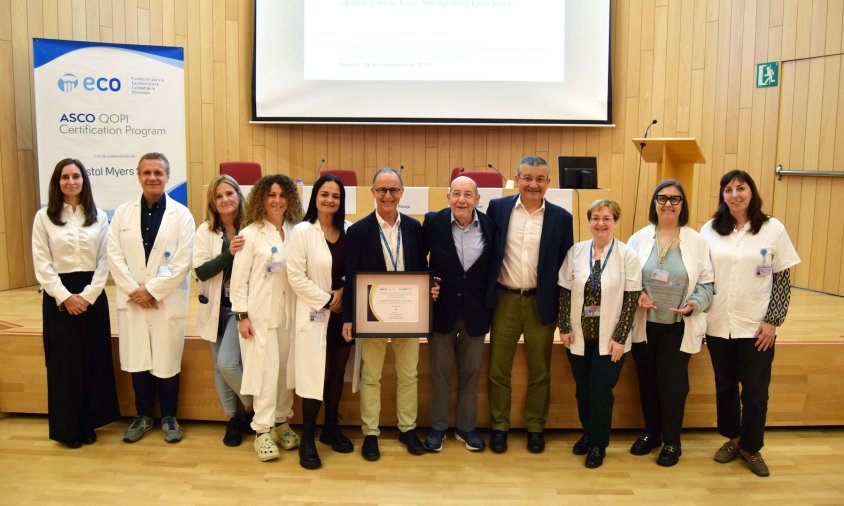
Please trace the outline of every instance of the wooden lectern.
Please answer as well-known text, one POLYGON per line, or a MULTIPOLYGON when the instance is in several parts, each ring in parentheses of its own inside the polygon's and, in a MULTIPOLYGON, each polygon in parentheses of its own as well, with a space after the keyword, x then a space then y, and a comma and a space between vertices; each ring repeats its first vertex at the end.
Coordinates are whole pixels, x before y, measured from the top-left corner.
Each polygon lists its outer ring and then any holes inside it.
MULTIPOLYGON (((683 186, 688 197, 692 199, 698 195, 696 191, 697 175, 694 169, 694 164, 705 163, 705 159, 696 140, 692 138, 633 138, 632 141, 639 151, 645 162, 652 163, 657 163, 657 172, 656 177, 657 183, 669 178, 678 180, 683 186)), ((689 206, 689 222, 694 228, 697 223, 695 216, 695 206, 689 206)))

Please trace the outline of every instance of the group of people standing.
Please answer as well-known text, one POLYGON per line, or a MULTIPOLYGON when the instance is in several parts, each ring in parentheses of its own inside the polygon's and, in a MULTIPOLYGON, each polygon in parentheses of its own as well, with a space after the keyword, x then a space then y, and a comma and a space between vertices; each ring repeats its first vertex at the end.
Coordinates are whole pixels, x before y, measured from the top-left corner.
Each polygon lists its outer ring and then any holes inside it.
POLYGON ((388 346, 395 354, 398 436, 411 455, 442 451, 449 426, 450 379, 456 363, 458 382, 455 438, 473 452, 488 445, 477 429, 478 388, 487 332, 490 336, 489 398, 492 432, 488 446, 496 453, 507 452, 510 423, 512 369, 518 342, 523 341, 528 373, 524 415, 529 452, 542 453, 550 398, 551 347, 558 327, 575 378, 578 413, 585 432, 572 449, 592 468, 601 466, 610 437, 614 389, 627 352, 633 350, 646 429, 629 450, 639 456, 661 447, 658 465, 674 466, 681 455, 680 435, 688 387, 688 362, 706 337, 715 373, 719 432, 728 439, 714 457, 723 464, 741 456, 759 476, 768 473, 761 453, 776 328, 784 322, 789 300, 789 268, 800 261, 780 221, 765 215, 753 180, 744 172, 732 171, 722 178, 717 212, 699 233, 688 227, 688 202, 681 184, 670 179, 657 186, 650 204, 650 225, 635 233, 626 245, 614 237, 621 207, 611 200, 596 200, 586 212, 593 239, 573 244, 571 214, 543 198, 551 180, 547 161, 535 156, 524 157, 516 166, 518 194, 490 201, 486 215, 475 208, 481 200, 475 182, 463 176, 451 181, 446 209, 426 214, 423 224, 397 210, 404 188, 400 173, 388 167, 377 170, 371 188, 376 210, 351 226, 345 219, 345 188, 337 177, 325 174, 315 182, 304 216, 297 185, 285 174, 262 176, 246 198, 233 178, 218 175, 208 186, 206 220, 196 230, 189 211, 164 193, 170 164, 160 152, 143 155, 136 170, 143 195, 118 207, 109 226, 105 214, 96 208, 84 165, 74 158, 59 161, 50 180, 49 205, 35 215, 33 250, 37 278, 44 290, 44 341, 47 366, 50 437, 73 448, 96 441, 95 430, 119 417, 112 369, 108 304, 103 290, 109 271, 115 280, 121 369, 131 373, 137 414, 124 432, 124 442, 136 442, 154 426, 153 405, 158 397, 164 440, 177 443, 183 437, 176 416, 191 270, 200 282, 197 330, 210 345, 214 361, 216 390, 228 420, 223 442, 231 447, 241 444, 243 433, 255 433, 254 451, 261 462, 279 458, 279 448, 298 449, 300 466, 316 470, 322 463, 315 443, 318 413, 325 406, 320 441, 340 453, 352 453, 355 445, 339 430, 339 406, 345 378, 351 375, 360 393, 364 459, 380 459, 381 376, 388 346), (433 277, 433 335, 428 341, 431 381, 430 429, 423 441, 416 432, 419 342, 416 338, 355 338, 353 319, 355 272, 430 271, 433 277), (302 399, 302 435, 289 427, 295 391, 302 399), (665 293, 681 295, 671 307, 664 307, 665 293))

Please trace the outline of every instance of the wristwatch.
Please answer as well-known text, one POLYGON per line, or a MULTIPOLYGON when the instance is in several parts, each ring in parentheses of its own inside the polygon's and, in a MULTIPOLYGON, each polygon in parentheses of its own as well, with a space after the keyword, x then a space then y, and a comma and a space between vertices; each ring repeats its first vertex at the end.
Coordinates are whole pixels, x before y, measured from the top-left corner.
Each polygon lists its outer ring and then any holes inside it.
POLYGON ((244 312, 240 313, 236 313, 235 316, 236 320, 239 321, 244 320, 249 318, 248 312, 244 312))

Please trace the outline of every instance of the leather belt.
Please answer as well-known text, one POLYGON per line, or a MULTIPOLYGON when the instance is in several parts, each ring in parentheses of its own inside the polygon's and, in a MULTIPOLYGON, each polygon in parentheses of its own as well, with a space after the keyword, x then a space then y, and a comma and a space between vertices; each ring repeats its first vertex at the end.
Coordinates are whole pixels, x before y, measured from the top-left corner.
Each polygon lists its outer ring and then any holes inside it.
POLYGON ((536 288, 527 289, 511 288, 501 284, 502 283, 496 283, 497 288, 501 290, 505 291, 509 293, 527 297, 534 296, 536 295, 536 288))

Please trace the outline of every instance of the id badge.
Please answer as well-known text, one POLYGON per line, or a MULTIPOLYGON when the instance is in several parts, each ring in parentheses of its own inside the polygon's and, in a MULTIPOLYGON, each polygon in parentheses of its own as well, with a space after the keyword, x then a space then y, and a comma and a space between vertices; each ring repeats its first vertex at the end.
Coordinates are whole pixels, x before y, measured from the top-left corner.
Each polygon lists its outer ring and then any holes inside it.
POLYGON ((584 315, 587 317, 599 317, 601 308, 600 305, 595 305, 593 306, 584 306, 584 315))
POLYGON ((314 322, 326 322, 326 310, 321 310, 317 311, 312 309, 309 313, 309 321, 314 322))
POLYGON ((772 274, 772 266, 768 265, 757 265, 756 270, 756 276, 759 277, 764 277, 771 276, 772 274))
POLYGON ((274 262, 269 262, 267 263, 266 272, 270 273, 274 273, 281 272, 282 268, 282 262, 278 261, 274 262))
POLYGON ((224 284, 223 289, 223 293, 225 298, 230 298, 230 282, 228 281, 224 284))
POLYGON ((659 268, 654 270, 650 278, 655 281, 666 282, 666 284, 669 280, 669 271, 659 268))
POLYGON ((168 265, 161 265, 158 269, 156 276, 156 277, 163 278, 171 277, 172 275, 172 268, 168 265))

